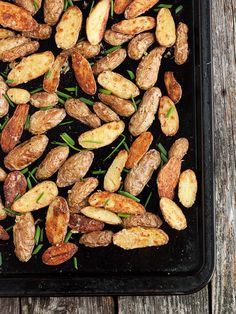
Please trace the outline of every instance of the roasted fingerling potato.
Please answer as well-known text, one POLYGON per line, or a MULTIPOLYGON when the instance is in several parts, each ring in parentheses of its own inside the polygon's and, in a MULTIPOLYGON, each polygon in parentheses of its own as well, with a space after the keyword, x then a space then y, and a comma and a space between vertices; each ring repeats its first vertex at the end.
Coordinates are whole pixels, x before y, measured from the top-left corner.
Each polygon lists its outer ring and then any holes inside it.
POLYGON ((152 29, 155 28, 156 24, 156 22, 154 18, 149 16, 143 16, 127 20, 123 20, 117 23, 112 25, 111 29, 116 32, 128 35, 136 35, 138 34, 152 29))
POLYGON ((167 136, 175 136, 179 129, 179 117, 178 112, 174 103, 168 96, 162 96, 160 100, 159 110, 158 113, 158 117, 161 125, 161 129, 163 133, 167 136))
POLYGON ((101 102, 95 102, 93 109, 94 111, 101 120, 107 123, 109 122, 118 121, 120 120, 119 116, 111 109, 101 102))
POLYGON ((181 160, 182 160, 187 153, 189 148, 189 141, 185 138, 179 138, 173 143, 169 150, 168 155, 169 159, 173 157, 175 157, 181 160))
POLYGON ((92 219, 80 214, 70 213, 69 227, 74 231, 72 232, 85 233, 89 233, 95 231, 101 231, 104 227, 104 223, 96 220, 92 219))
POLYGON ((44 3, 44 20, 46 24, 53 26, 57 23, 63 11, 64 7, 64 0, 45 0, 44 3))
POLYGON ((181 86, 177 81, 174 76, 174 73, 169 71, 164 73, 164 81, 167 91, 169 98, 176 104, 181 100, 182 94, 182 90, 181 86))
POLYGON ((177 65, 181 65, 185 63, 187 61, 189 52, 188 41, 188 26, 184 23, 180 22, 177 27, 176 36, 176 40, 174 50, 174 58, 175 62, 177 65))
POLYGON ((112 243, 113 233, 114 232, 107 230, 103 230, 105 231, 93 231, 85 234, 80 237, 79 243, 91 248, 101 247, 105 247, 112 243))
POLYGON ((124 117, 128 117, 132 115, 135 111, 135 108, 132 102, 128 100, 112 95, 102 94, 104 93, 99 93, 98 96, 101 101, 112 109, 119 115, 124 117))
POLYGON ((109 29, 105 31, 104 37, 104 41, 113 46, 118 46, 123 44, 127 42, 134 37, 133 35, 121 34, 123 33, 116 32, 110 29, 109 29))
POLYGON ((142 33, 136 36, 129 42, 128 47, 128 55, 131 59, 136 60, 137 60, 141 59, 151 45, 154 44, 155 40, 155 35, 149 32, 145 32, 147 33, 142 33))
POLYGON ((175 22, 172 15, 170 10, 167 8, 161 8, 158 13, 157 16, 156 26, 156 30, 155 35, 156 33, 156 38, 160 46, 165 47, 170 47, 174 45, 176 41, 176 29, 175 22))
POLYGON ((179 178, 178 189, 178 197, 180 202, 184 207, 188 208, 192 207, 195 202, 198 186, 196 176, 193 170, 189 169, 182 172, 179 178))

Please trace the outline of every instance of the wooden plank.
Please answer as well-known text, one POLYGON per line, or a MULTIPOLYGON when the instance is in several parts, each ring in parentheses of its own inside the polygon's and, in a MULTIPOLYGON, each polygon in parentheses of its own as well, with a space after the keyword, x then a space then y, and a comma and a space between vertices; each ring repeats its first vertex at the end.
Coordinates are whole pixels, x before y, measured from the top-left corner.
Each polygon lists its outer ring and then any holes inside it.
POLYGON ((216 217, 217 253, 217 262, 216 269, 212 284, 212 309, 214 314, 223 313, 235 313, 236 305, 236 195, 235 191, 236 187, 236 91, 236 4, 235 0, 212 0, 213 17, 212 21, 213 25, 213 40, 214 90, 215 112, 215 163, 216 185, 216 208, 217 212, 216 217))
POLYGON ((18 298, 0 298, 0 313, 5 314, 20 314, 20 299, 18 298))
POLYGON ((199 292, 192 295, 182 296, 154 297, 118 297, 118 313, 121 314, 181 314, 205 314, 209 313, 208 302, 208 291, 207 287, 199 292))
POLYGON ((76 314, 88 314, 92 313, 101 314, 113 314, 115 310, 114 309, 114 300, 110 297, 70 297, 66 298, 62 297, 58 298, 58 297, 53 298, 53 297, 43 298, 21 298, 21 306, 22 314, 50 314, 54 313, 59 314, 71 313, 76 314))

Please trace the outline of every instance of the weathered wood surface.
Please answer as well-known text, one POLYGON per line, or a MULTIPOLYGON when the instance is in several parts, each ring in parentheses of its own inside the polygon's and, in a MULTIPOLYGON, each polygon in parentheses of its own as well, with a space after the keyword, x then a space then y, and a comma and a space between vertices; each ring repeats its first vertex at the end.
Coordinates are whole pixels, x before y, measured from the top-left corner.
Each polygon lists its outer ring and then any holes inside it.
POLYGON ((236 140, 236 0, 212 0, 213 44, 214 99, 215 103, 214 115, 215 129, 215 164, 216 186, 216 223, 217 245, 217 257, 216 270, 211 284, 198 293, 188 296, 158 297, 119 297, 118 301, 110 297, 92 298, 21 298, 4 298, 0 299, 0 313, 6 314, 31 313, 58 314, 63 313, 81 313, 85 314, 96 313, 123 313, 127 314, 131 313, 140 314, 152 313, 163 314, 167 313, 174 314, 182 314, 186 313, 197 314, 231 314, 236 313, 236 150, 235 146, 236 140))

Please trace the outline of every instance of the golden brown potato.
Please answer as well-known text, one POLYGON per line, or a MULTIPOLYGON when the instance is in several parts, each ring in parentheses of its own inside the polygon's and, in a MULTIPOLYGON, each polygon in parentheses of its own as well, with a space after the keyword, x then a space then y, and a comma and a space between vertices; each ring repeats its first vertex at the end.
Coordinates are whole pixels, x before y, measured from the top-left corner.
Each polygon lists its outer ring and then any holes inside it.
POLYGON ((102 222, 107 224, 114 225, 118 225, 122 223, 122 221, 119 216, 118 217, 115 213, 108 210, 102 208, 98 208, 90 206, 88 206, 81 209, 81 213, 88 217, 102 222))
POLYGON ((141 103, 138 108, 137 112, 131 117, 129 124, 129 129, 130 133, 134 136, 137 136, 146 131, 147 131, 152 124, 155 118, 155 114, 156 114, 161 96, 161 92, 159 88, 155 87, 152 87, 152 88, 146 91, 144 95, 141 103))
POLYGON ((23 36, 31 38, 43 40, 51 38, 52 30, 51 26, 50 26, 46 24, 39 24, 37 28, 35 30, 31 31, 23 32, 23 36))
POLYGON ((116 122, 111 122, 104 124, 98 128, 85 132, 80 135, 78 139, 79 144, 84 148, 89 149, 95 149, 103 147, 109 145, 119 137, 122 133, 124 131, 125 125, 123 121, 120 121, 116 122))
POLYGON ((35 238, 35 226, 34 219, 31 213, 26 213, 26 214, 19 216, 16 217, 15 224, 13 228, 13 240, 15 248, 15 254, 20 261, 22 262, 26 262, 31 258, 33 250, 35 243, 34 236, 35 238))
POLYGON ((159 166, 161 162, 160 153, 154 149, 152 149, 146 153, 142 158, 137 165, 133 167, 127 175, 124 182, 124 190, 135 196, 140 194, 151 178, 153 174, 153 173, 159 166))
POLYGON ((108 169, 104 177, 104 190, 108 191, 109 192, 115 192, 119 190, 121 184, 121 180, 122 180, 121 174, 125 166, 128 156, 128 154, 126 150, 121 150, 114 159, 112 163, 108 169))
POLYGON ((5 95, 8 89, 8 87, 3 78, 0 75, 0 118, 4 117, 7 114, 9 110, 9 106, 8 102, 4 97, 3 95, 5 95))
POLYGON ((48 208, 46 217, 45 228, 46 233, 48 240, 52 245, 56 245, 60 244, 64 242, 67 231, 67 229, 69 221, 69 209, 66 201, 63 197, 57 196, 51 203, 48 208))
POLYGON ((159 48, 155 48, 146 56, 144 56, 140 62, 136 71, 136 82, 140 89, 147 90, 152 87, 156 84, 158 78, 159 70, 161 63, 162 57, 165 51, 165 48, 161 47, 157 47, 159 48))
POLYGON ((64 5, 64 0, 45 0, 44 3, 44 20, 46 24, 53 26, 57 23, 63 11, 64 5))
POLYGON ((176 104, 181 100, 182 94, 182 90, 181 86, 177 81, 174 76, 174 73, 169 71, 170 72, 165 72, 164 76, 164 80, 168 95, 171 100, 176 104))
POLYGON ((110 0, 100 0, 93 8, 86 20, 86 33, 88 40, 92 45, 96 45, 100 43, 103 37, 106 27, 107 22, 108 20, 110 8, 110 0))
POLYGON ((88 178, 87 178, 82 181, 78 182, 75 183, 71 190, 68 191, 68 204, 71 212, 76 213, 80 211, 81 207, 81 205, 86 198, 96 189, 99 183, 97 179, 92 177, 88 178))
POLYGON ((192 207, 195 202, 196 198, 197 191, 198 185, 195 173, 190 169, 188 169, 181 173, 180 178, 179 176, 178 194, 179 200, 182 205, 187 208, 188 208, 192 207))
POLYGON ((14 112, 14 113, 5 126, 1 134, 1 147, 3 152, 8 153, 18 144, 22 135, 29 108, 29 104, 22 104, 17 106, 14 112))
POLYGON ((83 18, 81 10, 76 6, 70 6, 63 15, 61 19, 56 28, 55 41, 58 48, 65 49, 69 49, 73 47, 76 43, 78 39, 82 24, 82 20, 83 18))
POLYGON ((178 183, 179 178, 181 169, 181 165, 182 161, 174 157, 173 157, 169 159, 169 160, 163 167, 160 171, 158 175, 157 180, 158 193, 160 198, 165 197, 171 199, 175 198, 174 197, 174 191, 178 183))
POLYGON ((4 205, 3 205, 1 197, 0 198, 0 220, 5 220, 7 217, 7 213, 4 209, 4 205))
POLYGON ((5 207, 10 208, 12 205, 16 197, 22 196, 26 191, 27 187, 27 182, 25 176, 19 171, 13 171, 8 174, 4 182, 3 189, 5 201, 5 207))
POLYGON ((174 45, 176 40, 176 30, 175 23, 170 10, 167 8, 161 8, 158 13, 157 15, 156 32, 156 38, 159 44, 164 47, 170 47, 174 45))
POLYGON ((71 213, 70 215, 69 226, 73 231, 74 232, 82 233, 86 233, 94 231, 101 231, 104 227, 104 223, 87 217, 79 214, 71 213))
POLYGON ((18 35, 18 36, 6 38, 7 39, 2 39, 0 42, 0 58, 2 54, 2 53, 7 52, 12 49, 18 47, 22 45, 30 42, 30 39, 23 36, 18 35))
POLYGON ((101 45, 99 44, 93 45, 89 43, 90 42, 84 40, 77 43, 74 49, 74 50, 78 50, 78 51, 83 57, 87 59, 92 58, 96 56, 100 53, 101 47, 101 45))
POLYGON ((45 110, 40 110, 32 114, 30 118, 29 132, 30 132, 35 135, 42 134, 51 129, 57 126, 66 116, 66 111, 63 109, 55 108, 51 108, 53 109, 45 110))
POLYGON ((110 70, 112 71, 113 70, 119 66, 125 59, 127 55, 126 50, 122 48, 117 50, 116 50, 108 54, 104 57, 103 58, 98 60, 92 67, 93 72, 95 76, 96 76, 103 72, 103 71, 110 70))
POLYGON ((158 117, 160 121, 162 132, 167 136, 173 136, 178 132, 179 128, 179 118, 177 110, 174 104, 170 98, 166 96, 162 96, 160 100, 159 110, 158 113, 158 117))
POLYGON ((156 4, 160 1, 158 0, 150 0, 146 1, 138 0, 133 0, 126 9, 124 15, 126 19, 132 19, 137 17, 141 15, 150 9, 156 4))
POLYGON ((58 97, 56 93, 38 92, 32 95, 31 94, 30 101, 31 105, 32 105, 37 108, 50 107, 55 106, 58 102, 58 97))
POLYGON ((145 53, 146 53, 148 48, 155 42, 155 35, 149 32, 145 32, 147 33, 142 33, 136 36, 129 42, 128 47, 128 54, 130 58, 134 60, 138 60, 142 58, 145 53))
POLYGON ((176 35, 177 33, 176 39, 174 52, 175 62, 176 64, 181 65, 185 63, 187 61, 189 52, 188 45, 188 26, 185 24, 181 22, 180 22, 177 27, 176 35))
POLYGON ((83 123, 84 124, 89 126, 92 128, 96 128, 100 126, 101 124, 101 122, 98 116, 90 111, 89 107, 84 103, 78 99, 68 99, 65 103, 65 109, 67 113, 67 114, 83 123))
POLYGON ((141 248, 155 246, 159 246, 164 245, 168 243, 169 239, 168 235, 162 230, 161 229, 151 228, 134 227, 129 229, 124 229, 114 234, 113 239, 113 244, 118 246, 126 250, 141 248))
POLYGON ((12 150, 9 153, 4 159, 4 164, 7 169, 12 170, 21 170, 25 168, 41 157, 47 145, 49 140, 46 135, 37 135, 39 136, 34 136, 30 139, 17 146, 12 150))
POLYGON ((100 119, 107 123, 109 122, 118 121, 120 120, 119 116, 111 109, 101 102, 95 102, 93 109, 97 115, 100 119))
POLYGON ((42 258, 42 262, 47 265, 52 266, 56 266, 61 264, 67 261, 72 258, 75 253, 77 252, 78 248, 75 244, 71 243, 63 243, 56 246, 52 246, 50 247, 43 253, 42 258))
POLYGON ((94 95, 96 92, 97 87, 96 86, 96 82, 93 73, 92 69, 88 61, 76 50, 72 53, 72 65, 75 75, 75 77, 79 85, 84 92, 90 95, 94 95))
POLYGON ((9 72, 8 76, 8 80, 9 80, 13 81, 12 82, 8 84, 13 87, 23 83, 27 83, 27 82, 39 77, 48 72, 54 61, 54 57, 51 51, 47 51, 40 53, 36 53, 24 58, 9 72))
POLYGON ((174 229, 179 230, 184 230, 187 226, 187 222, 185 217, 181 209, 171 200, 167 198, 163 197, 160 201, 160 208, 165 221, 174 229))
POLYGON ((37 210, 43 208, 47 206, 55 199, 58 194, 58 190, 56 184, 52 181, 43 181, 35 186, 18 199, 12 204, 12 209, 20 213, 24 213, 37 210))
POLYGON ((98 94, 99 99, 108 106, 112 108, 117 114, 121 116, 128 117, 132 115, 135 111, 135 109, 133 104, 131 101, 112 95, 108 95, 100 93, 101 94, 98 94))
POLYGON ((16 104, 25 104, 29 102, 30 98, 30 94, 26 89, 16 88, 11 88, 7 90, 7 95, 10 99, 10 100, 16 104))
POLYGON ((104 88, 112 92, 114 95, 124 99, 130 99, 131 97, 135 97, 139 95, 140 93, 138 88, 134 83, 127 79, 123 76, 117 73, 108 70, 99 74, 98 78, 97 79, 99 84, 104 88))
POLYGON ((130 3, 133 1, 131 0, 114 0, 114 12, 117 14, 122 14, 130 3))
POLYGON ((11 49, 4 52, 0 54, 0 59, 4 62, 12 62, 17 59, 20 58, 24 57, 36 52, 39 48, 39 43, 36 41, 30 41, 30 42, 23 44, 11 49))
POLYGON ((28 31, 33 30, 37 28, 38 24, 32 17, 29 12, 28 12, 24 9, 11 3, 3 1, 0 1, 0 23, 3 27, 10 28, 17 31, 28 31))
POLYGON ((4 169, 0 167, 0 182, 4 182, 5 178, 6 180, 7 174, 4 169))
POLYGON ((129 35, 134 35, 150 30, 154 28, 156 24, 155 20, 153 17, 145 16, 141 16, 143 17, 138 17, 133 19, 125 20, 123 20, 117 23, 112 25, 112 31, 113 31, 129 35))
POLYGON ((104 41, 113 46, 116 46, 121 45, 127 42, 134 37, 132 36, 134 35, 128 35, 112 31, 112 30, 109 29, 105 31, 104 37, 104 41))
POLYGON ((97 192, 93 194, 89 197, 89 203, 91 206, 98 207, 103 207, 108 210, 116 213, 135 214, 141 214, 145 212, 145 210, 144 206, 129 198, 125 196, 119 194, 107 192, 105 191, 100 191, 102 192, 97 192))
POLYGON ((123 227, 126 228, 138 227, 151 228, 160 228, 161 224, 162 226, 162 221, 159 216, 149 212, 146 212, 146 213, 138 215, 132 215, 127 218, 123 219, 123 227))
POLYGON ((15 37, 15 32, 13 32, 13 31, 2 28, 0 28, 0 39, 5 39, 11 37, 15 37))
POLYGON ((69 186, 79 181, 85 176, 89 169, 93 161, 94 156, 93 152, 84 150, 80 152, 73 155, 68 159, 66 161, 59 170, 56 183, 57 183, 58 187, 64 187, 69 186))
POLYGON ((91 248, 101 247, 105 247, 112 243, 113 233, 114 232, 107 230, 103 230, 105 231, 95 231, 82 235, 79 241, 79 243, 91 248))
POLYGON ((37 170, 35 175, 38 180, 44 180, 49 178, 58 171, 60 167, 61 167, 68 157, 69 153, 69 147, 65 146, 58 146, 49 151, 49 152, 39 166, 37 170))
POLYGON ((27 11, 32 15, 36 14, 39 9, 40 9, 42 4, 42 0, 13 0, 14 3, 19 6, 23 8, 27 11))
POLYGON ((187 139, 185 138, 180 138, 174 142, 169 150, 168 155, 169 159, 173 157, 175 157, 181 160, 182 160, 185 155, 186 155, 189 148, 189 143, 187 139))

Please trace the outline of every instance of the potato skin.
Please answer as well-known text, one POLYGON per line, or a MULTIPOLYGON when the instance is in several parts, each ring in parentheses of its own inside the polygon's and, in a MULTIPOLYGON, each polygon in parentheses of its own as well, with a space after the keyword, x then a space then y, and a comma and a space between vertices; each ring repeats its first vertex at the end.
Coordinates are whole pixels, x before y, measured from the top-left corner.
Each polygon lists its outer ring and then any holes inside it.
POLYGON ((112 71, 113 70, 119 66, 125 59, 127 55, 126 50, 122 48, 117 50, 116 50, 108 54, 103 58, 98 60, 92 67, 92 70, 95 76, 96 76, 103 72, 103 71, 110 70, 112 71))
POLYGON ((62 17, 56 28, 55 41, 58 48, 65 49, 69 49, 73 47, 76 43, 78 39, 82 24, 82 20, 83 18, 81 10, 76 6, 70 6, 65 12, 62 17))
POLYGON ((57 23, 63 11, 64 5, 64 0, 45 0, 44 3, 44 20, 46 24, 53 26, 57 23))
POLYGON ((152 228, 132 227, 134 228, 124 229, 114 234, 113 239, 113 244, 118 246, 126 250, 141 248, 155 246, 159 246, 164 245, 168 243, 169 239, 168 235, 162 230, 160 229, 152 228))
POLYGON ((119 97, 112 95, 108 95, 100 93, 99 92, 98 96, 100 100, 108 106, 112 108, 117 114, 121 116, 128 117, 132 115, 135 111, 135 109, 131 101, 123 99, 119 97))
POLYGON ((67 231, 67 227, 69 222, 69 209, 66 201, 63 197, 57 196, 52 202, 49 206, 46 217, 45 228, 46 233, 48 240, 52 245, 56 245, 60 244, 64 242, 67 231))
POLYGON ((89 151, 82 151, 79 153, 77 153, 73 155, 68 159, 66 161, 59 170, 56 183, 58 187, 64 187, 69 186, 73 184, 78 181, 85 176, 89 169, 93 161, 94 156, 93 152, 89 151))
POLYGON ((10 237, 7 231, 0 225, 0 240, 6 241, 10 239, 10 237))
POLYGON ((29 0, 13 0, 14 3, 19 6, 23 8, 27 11, 32 15, 36 14, 39 9, 40 9, 42 4, 42 0, 33 0, 35 1, 29 0))
POLYGON ((119 116, 111 109, 101 102, 95 102, 94 106, 93 104, 93 109, 97 115, 100 119, 107 123, 109 122, 118 121, 120 120, 119 116))
POLYGON ((165 48, 161 47, 157 47, 159 48, 155 48, 146 56, 144 56, 140 62, 136 71, 136 83, 139 87, 140 89, 147 90, 152 87, 156 84, 158 78, 159 70, 161 63, 162 57, 165 51, 165 48))
POLYGON ((99 44, 93 45, 89 43, 90 42, 84 40, 77 43, 74 49, 74 50, 78 50, 78 51, 83 57, 87 59, 92 58, 96 56, 100 53, 101 47, 101 45, 99 44))
POLYGON ((98 208, 90 206, 88 206, 81 209, 81 213, 90 218, 103 222, 107 224, 114 225, 118 225, 122 223, 122 221, 118 215, 117 215, 113 212, 102 208, 98 208))
POLYGON ((8 88, 7 94, 10 99, 10 100, 16 104, 25 104, 29 102, 30 98, 30 94, 27 90, 19 88, 10 88, 9 90, 8 88))
POLYGON ((43 254, 42 257, 42 262, 47 265, 52 266, 56 266, 61 264, 67 261, 72 258, 75 253, 77 252, 78 248, 74 243, 61 243, 60 245, 54 246, 49 247, 43 254))
POLYGON ((17 146, 12 150, 9 153, 4 159, 4 164, 7 169, 12 170, 21 170, 25 168, 41 157, 47 145, 49 140, 46 135, 37 135, 39 136, 35 136, 28 140, 17 146))
POLYGON ((132 19, 137 17, 141 15, 150 9, 156 4, 160 1, 158 0, 151 0, 147 1, 139 0, 133 0, 126 9, 124 15, 126 19, 132 19))
POLYGON ((72 54, 72 65, 75 75, 75 77, 79 85, 83 91, 89 95, 94 95, 96 92, 97 87, 96 84, 92 69, 89 63, 79 52, 75 50, 72 54))
POLYGON ((33 30, 37 28, 38 24, 26 10, 20 7, 8 2, 0 1, 0 23, 3 27, 10 28, 17 31, 26 31, 33 30))
POLYGON ((2 53, 6 52, 14 48, 18 47, 22 45, 30 42, 30 39, 23 36, 18 35, 18 36, 6 38, 7 39, 2 39, 0 42, 0 58, 2 54, 2 53))
POLYGON ((65 103, 65 109, 67 113, 67 114, 83 123, 84 124, 89 126, 92 128, 96 128, 100 126, 101 126, 101 122, 98 116, 90 111, 89 107, 84 103, 78 99, 68 99, 65 103))
POLYGON ((37 108, 41 108, 50 106, 55 106, 58 102, 58 97, 56 93, 39 92, 32 95, 31 94, 30 101, 31 105, 32 105, 37 108))
POLYGON ((195 202, 198 186, 196 176, 193 170, 189 169, 188 169, 181 173, 179 180, 178 191, 178 195, 180 203, 185 207, 188 208, 192 207, 195 202))
POLYGON ((183 64, 187 61, 189 52, 188 43, 188 26, 185 24, 181 22, 180 22, 177 27, 177 35, 174 50, 175 63, 178 65, 182 65, 183 64))
POLYGON ((36 52, 39 48, 39 43, 36 41, 30 41, 30 42, 23 44, 11 49, 1 53, 0 58, 3 62, 11 62, 19 58, 21 58, 29 55, 36 52))
POLYGON ((79 214, 71 213, 70 215, 69 226, 72 230, 77 232, 80 233, 86 233, 94 231, 101 231, 104 227, 104 223, 87 217, 79 214))
POLYGON ((39 24, 37 28, 35 30, 31 31, 23 32, 23 36, 31 38, 43 40, 51 38, 52 30, 51 26, 50 26, 46 24, 39 24))
POLYGON ((166 47, 170 47, 174 45, 176 40, 176 32, 175 23, 170 10, 167 8, 161 8, 158 13, 157 16, 157 21, 156 26, 157 24, 156 31, 156 38, 160 46, 166 47))
POLYGON ((171 200, 167 198, 163 197, 160 201, 160 208, 163 216, 165 220, 173 229, 180 230, 184 230, 187 226, 187 222, 185 217, 181 209, 171 200))
POLYGON ((125 167, 128 169, 131 169, 138 163, 148 150, 153 140, 153 136, 151 132, 142 132, 135 140, 132 144, 129 151, 128 159, 127 159, 125 167))
POLYGON ((158 175, 157 180, 158 193, 160 198, 164 197, 168 198, 172 200, 174 197, 174 191, 178 183, 179 178, 180 174, 181 166, 182 161, 174 157, 173 157, 169 159, 169 160, 163 167, 160 171, 158 175))
POLYGON ((15 254, 20 261, 22 262, 26 262, 31 258, 33 250, 35 243, 34 236, 35 238, 35 226, 33 217, 31 213, 26 213, 26 214, 19 216, 16 217, 16 222, 13 228, 13 240, 15 248, 15 254))
POLYGON ((155 20, 153 17, 145 16, 141 16, 143 17, 138 17, 133 19, 125 20, 123 20, 115 24, 113 24, 111 29, 116 32, 117 32, 129 35, 134 35, 150 30, 154 28, 156 24, 155 20))
POLYGON ((27 187, 27 182, 25 176, 19 171, 13 171, 8 174, 4 182, 3 189, 5 201, 5 207, 10 208, 14 201, 16 197, 17 195, 17 197, 21 195, 25 194, 27 187))
POLYGON ((138 227, 151 228, 160 228, 162 224, 162 221, 159 216, 149 212, 146 212, 146 213, 138 215, 132 215, 127 218, 123 219, 123 227, 126 228, 138 227))
POLYGON ((179 138, 174 142, 169 150, 168 155, 169 159, 173 157, 175 157, 181 160, 182 160, 185 155, 186 155, 189 148, 189 143, 187 139, 185 138, 179 138))
POLYGON ((108 230, 103 230, 105 231, 95 231, 82 235, 79 241, 79 243, 91 248, 101 247, 105 247, 112 243, 113 232, 108 230))
POLYGON ((15 32, 2 28, 0 28, 0 39, 5 39, 11 37, 15 37, 15 32))
POLYGON ((161 162, 160 153, 154 149, 152 149, 146 153, 142 158, 137 165, 133 167, 127 175, 124 182, 124 189, 128 192, 135 196, 140 194, 151 178, 153 174, 153 173, 159 166, 161 162))
POLYGON ((152 124, 155 118, 155 114, 156 114, 161 96, 161 92, 159 88, 155 87, 153 87, 146 91, 144 95, 141 103, 138 108, 137 112, 131 117, 129 124, 129 129, 130 133, 134 136, 137 136, 146 131, 147 131, 152 124))
POLYGON ((142 33, 136 36, 129 42, 128 47, 128 54, 130 58, 134 60, 138 60, 141 59, 144 54, 147 50, 155 41, 155 37, 152 33, 148 32, 144 33, 142 33))
POLYGON ((168 95, 171 100, 176 104, 181 100, 182 94, 182 90, 181 86, 177 81, 174 76, 174 73, 169 71, 170 72, 165 72, 164 76, 164 80, 168 95))
POLYGON ((63 164, 66 160, 69 155, 69 147, 58 146, 58 147, 53 148, 46 156, 39 166, 37 170, 35 175, 38 180, 44 180, 49 178, 58 171, 58 170, 63 164))
POLYGON ((8 87, 3 78, 0 75, 0 118, 4 117, 8 112, 9 110, 9 106, 8 102, 4 97, 3 95, 7 93, 8 87))
POLYGON ((7 176, 7 174, 4 169, 0 167, 0 182, 4 182, 7 176))
POLYGON ((113 46, 116 46, 121 45, 127 42, 134 37, 132 36, 134 35, 129 35, 116 32, 110 29, 109 29, 105 31, 104 37, 104 41, 113 46))
POLYGON ((96 189, 99 183, 99 182, 96 178, 90 177, 75 183, 71 190, 68 191, 68 204, 71 212, 75 213, 79 212, 85 199, 96 189))
POLYGON ((3 205, 1 197, 0 198, 0 221, 3 220, 5 220, 7 217, 8 216, 5 210, 4 209, 4 205, 3 205))
POLYGON ((42 134, 51 129, 55 127, 66 117, 66 113, 64 109, 53 108, 53 109, 46 110, 44 111, 40 110, 31 115, 30 120, 29 132, 30 132, 35 135, 42 134))
POLYGON ((179 128, 179 118, 178 113, 174 104, 171 99, 167 96, 163 96, 160 100, 159 110, 158 113, 158 117, 160 121, 162 132, 167 136, 173 136, 178 132, 179 128), (173 110, 172 111, 169 117, 168 118, 168 114, 169 110, 173 110))
POLYGON ((117 14, 122 14, 128 6, 132 1, 133 0, 115 0, 114 3, 114 12, 117 14))

